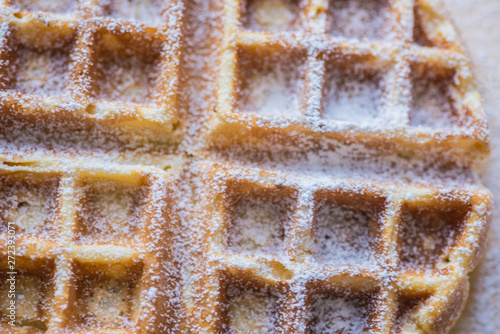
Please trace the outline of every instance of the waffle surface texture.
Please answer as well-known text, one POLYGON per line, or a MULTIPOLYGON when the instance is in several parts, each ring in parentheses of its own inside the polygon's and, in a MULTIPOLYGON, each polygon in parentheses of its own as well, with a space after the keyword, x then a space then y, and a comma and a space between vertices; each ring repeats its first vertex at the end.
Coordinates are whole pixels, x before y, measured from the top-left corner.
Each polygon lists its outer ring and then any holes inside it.
POLYGON ((1 0, 0 12, 0 333, 447 333, 460 315, 468 295, 468 275, 474 268, 484 248, 492 199, 477 173, 489 150, 487 123, 468 59, 453 26, 437 0, 1 0))

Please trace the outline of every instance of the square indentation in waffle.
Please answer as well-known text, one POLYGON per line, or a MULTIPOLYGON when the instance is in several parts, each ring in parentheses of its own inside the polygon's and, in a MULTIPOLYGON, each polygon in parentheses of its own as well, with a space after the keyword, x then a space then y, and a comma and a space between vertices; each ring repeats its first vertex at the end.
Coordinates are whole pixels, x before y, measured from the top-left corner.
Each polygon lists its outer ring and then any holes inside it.
POLYGON ((458 204, 454 204, 446 208, 428 208, 416 207, 409 205, 403 207, 399 232, 400 264, 403 269, 411 268, 413 270, 438 268, 445 265, 449 260, 446 254, 454 244, 465 224, 467 213, 467 208, 458 204))
POLYGON ((379 221, 381 216, 382 205, 381 201, 372 201, 362 196, 342 193, 337 195, 329 194, 325 196, 318 196, 314 211, 313 226, 315 246, 314 252, 316 260, 320 263, 337 265, 370 264, 376 260, 374 251, 377 246, 378 240, 379 221))
POLYGON ((278 310, 280 299, 278 292, 257 285, 251 282, 235 279, 225 281, 226 286, 224 287, 225 293, 223 304, 223 323, 224 333, 241 334, 250 334, 271 333, 276 330, 278 319, 278 310))
POLYGON ((334 290, 318 294, 312 296, 312 306, 311 333, 363 333, 368 329, 369 323, 370 313, 374 299, 373 295, 369 293, 334 290))
POLYGON ((59 178, 53 176, 30 173, 15 173, 0 176, 0 192, 1 204, 0 206, 2 222, 0 226, 0 231, 7 233, 9 223, 13 223, 16 230, 19 235, 27 234, 39 237, 54 237, 56 230, 56 225, 52 223, 55 221, 58 193, 59 178))
POLYGON ((100 31, 97 35, 97 47, 95 51, 96 62, 95 66, 96 90, 96 97, 100 100, 111 102, 116 102, 122 104, 151 105, 155 105, 155 93, 156 83, 158 76, 160 58, 160 42, 146 38, 139 40, 133 39, 129 33, 114 33, 106 31, 100 31))
POLYGON ((114 18, 128 20, 149 25, 156 25, 161 23, 161 19, 164 8, 161 1, 157 0, 101 0, 105 10, 108 15, 114 18))
POLYGON ((413 332, 419 330, 418 326, 409 321, 412 314, 415 310, 415 309, 424 303, 429 297, 429 296, 425 294, 417 295, 409 295, 399 294, 397 301, 398 301, 398 305, 395 324, 394 333, 404 333, 413 332))
POLYGON ((13 7, 25 11, 43 12, 62 13, 66 13, 75 10, 77 6, 77 2, 73 0, 11 0, 13 7))
POLYGON ((329 0, 329 14, 327 26, 327 32, 335 36, 364 39, 382 39, 387 38, 390 28, 390 21, 389 0, 329 0))
POLYGON ((245 29, 270 32, 279 32, 294 29, 299 23, 299 0, 243 0, 241 23, 245 29))
POLYGON ((356 61, 350 63, 334 59, 327 63, 326 68, 322 118, 329 120, 338 120, 356 122, 370 122, 376 119, 379 113, 381 107, 383 95, 382 78, 381 74, 364 66, 360 63, 356 61))
POLYGON ((138 234, 137 229, 142 211, 145 194, 145 187, 134 184, 129 184, 111 180, 99 179, 92 180, 88 179, 82 189, 82 197, 80 205, 77 233, 76 236, 77 242, 84 243, 104 243, 114 241, 120 241, 129 240, 138 234))
POLYGON ((52 264, 44 264, 37 268, 35 272, 21 269, 17 271, 17 275, 12 276, 6 273, 0 273, 0 318, 2 323, 8 328, 11 326, 7 324, 13 319, 8 317, 11 313, 10 305, 13 300, 15 303, 15 318, 14 323, 16 328, 29 331, 29 333, 44 333, 47 329, 51 311, 51 302, 53 298, 54 291, 53 280, 53 269, 52 264))
POLYGON ((300 114, 300 104, 304 71, 304 59, 303 55, 299 53, 278 51, 274 52, 270 49, 270 54, 264 54, 260 52, 248 52, 240 49, 238 53, 238 67, 239 87, 237 88, 238 100, 237 109, 246 112, 270 116, 296 116, 300 114))
POLYGON ((23 94, 33 94, 49 96, 60 96, 64 94, 64 91, 68 84, 71 43, 65 43, 63 44, 55 44, 54 48, 44 49, 29 47, 22 45, 16 47, 14 64, 15 74, 11 84, 9 88, 23 94))
POLYGON ((241 186, 236 187, 231 193, 228 205, 229 207, 229 221, 228 246, 230 250, 237 252, 262 255, 267 254, 277 254, 282 253, 285 236, 285 234, 294 204, 293 195, 290 191, 286 190, 260 188, 258 187, 246 189, 241 186))
POLYGON ((454 74, 453 71, 424 70, 421 68, 414 67, 412 71, 412 95, 410 117, 410 124, 413 126, 422 126, 434 128, 450 128, 454 126, 458 126, 460 122, 453 98, 452 91, 452 82, 454 74), (425 75, 420 74, 425 72, 425 75))
POLYGON ((75 300, 78 313, 77 319, 78 327, 91 328, 126 328, 131 327, 138 313, 139 304, 140 288, 139 276, 141 270, 129 270, 120 273, 120 276, 111 275, 104 271, 95 271, 89 270, 79 265, 75 265, 75 274, 77 277, 75 300))

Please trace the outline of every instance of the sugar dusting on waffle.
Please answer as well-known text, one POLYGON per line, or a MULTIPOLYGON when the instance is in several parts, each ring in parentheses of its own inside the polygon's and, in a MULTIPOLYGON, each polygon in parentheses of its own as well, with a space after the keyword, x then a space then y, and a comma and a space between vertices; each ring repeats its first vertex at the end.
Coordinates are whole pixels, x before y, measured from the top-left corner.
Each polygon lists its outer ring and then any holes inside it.
MULTIPOLYGON (((475 169, 487 151, 487 126, 467 61, 451 25, 434 1, 287 0, 135 1, 68 2, 13 1, 2 5, 1 84, 2 128, 1 237, 7 241, 9 220, 17 225, 18 315, 14 329, 38 332, 199 333, 367 333, 447 332, 458 316, 467 296, 468 276, 483 248, 491 198, 479 181, 475 169)), ((6 247, 2 247, 0 298, 8 298, 6 247)), ((6 309, 0 309, 3 329, 10 330, 6 309)))

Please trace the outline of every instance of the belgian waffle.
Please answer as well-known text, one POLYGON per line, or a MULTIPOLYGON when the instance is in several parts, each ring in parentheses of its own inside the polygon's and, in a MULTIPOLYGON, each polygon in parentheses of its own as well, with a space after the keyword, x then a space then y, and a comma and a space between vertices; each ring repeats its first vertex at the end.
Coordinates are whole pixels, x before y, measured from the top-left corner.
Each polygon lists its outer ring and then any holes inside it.
POLYGON ((178 114, 176 104, 182 10, 180 3, 172 2, 139 6, 140 2, 135 6, 127 1, 102 2, 90 1, 6 1, 2 6, 2 59, 5 71, 2 77, 2 102, 5 112, 5 122, 23 119, 29 122, 39 121, 38 129, 44 129, 45 133, 36 138, 26 138, 23 133, 36 131, 19 130, 19 134, 12 131, 8 139, 20 138, 37 142, 47 133, 55 133, 53 126, 66 126, 74 134, 58 141, 71 141, 74 146, 93 137, 95 141, 109 140, 120 141, 125 146, 129 143, 151 141, 159 145, 173 143, 179 140, 178 132, 171 131, 178 125, 178 114), (84 131, 86 137, 78 137, 76 133, 84 131), (92 136, 91 131, 99 131, 92 136), (54 123, 50 118, 57 119, 54 123))
POLYGON ((209 180, 204 193, 206 197, 200 200, 200 214, 206 214, 204 220, 212 222, 205 231, 207 263, 200 268, 205 279, 200 282, 200 291, 206 291, 193 311, 200 327, 209 332, 263 333, 275 330, 280 333, 356 333, 361 332, 386 333, 430 333, 446 331, 460 311, 467 295, 467 280, 463 274, 475 265, 480 247, 471 250, 470 243, 480 246, 489 196, 483 189, 459 189, 408 185, 408 186, 342 179, 319 180, 271 173, 256 169, 244 169, 229 165, 203 165, 209 180))
MULTIPOLYGON (((139 169, 121 168, 102 170, 92 170, 75 166, 69 170, 62 170, 50 165, 27 166, 2 169, 2 221, 15 223, 16 232, 16 267, 2 274, 2 330, 7 333, 17 329, 29 332, 58 332, 64 329, 76 332, 82 332, 110 328, 123 329, 119 332, 142 331, 153 327, 157 332, 166 322, 175 321, 172 311, 175 307, 172 293, 177 283, 164 281, 159 285, 157 274, 165 264, 174 276, 178 269, 170 249, 164 247, 163 242, 173 237, 173 231, 178 221, 171 209, 173 183, 171 175, 149 168, 139 169), (7 278, 12 277, 12 272, 16 273, 16 297, 18 305, 14 328, 7 324, 9 312, 8 292, 10 288, 7 278), (163 296, 152 301, 151 296, 163 296)), ((2 225, 2 254, 7 255, 8 225, 2 225)), ((8 267, 8 257, 2 256, 2 267, 8 267)))
POLYGON ((5 0, 0 6, 0 106, 0 240, 0 332, 53 333, 447 333, 454 324, 468 296, 468 275, 474 268, 484 246, 492 197, 480 182, 476 170, 489 151, 487 123, 466 54, 449 19, 437 1, 429 0, 92 0, 70 1, 5 0), (16 304, 13 317, 9 305, 16 304))
POLYGON ((387 145, 396 150, 407 151, 417 144, 421 150, 430 144, 433 150, 440 148, 443 152, 467 155, 482 151, 487 129, 478 93, 471 86, 471 71, 462 48, 450 23, 434 1, 411 1, 311 1, 304 3, 280 1, 226 1, 224 11, 224 30, 222 62, 219 78, 219 93, 212 129, 219 137, 216 146, 239 144, 267 136, 285 137, 302 135, 312 141, 323 141, 328 137, 343 141, 363 142, 378 146, 387 145), (276 15, 267 6, 281 3, 290 20, 280 19, 272 20, 276 15))

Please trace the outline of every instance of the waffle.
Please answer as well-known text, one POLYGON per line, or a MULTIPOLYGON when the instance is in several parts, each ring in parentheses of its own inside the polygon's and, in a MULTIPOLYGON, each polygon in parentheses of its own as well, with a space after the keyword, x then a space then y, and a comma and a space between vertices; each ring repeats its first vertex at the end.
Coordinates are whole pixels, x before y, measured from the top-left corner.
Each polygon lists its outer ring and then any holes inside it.
POLYGON ((403 153, 425 149, 440 150, 444 154, 455 154, 464 157, 487 150, 485 143, 487 129, 479 95, 471 85, 473 80, 466 56, 450 23, 433 1, 408 1, 312 1, 300 3, 276 1, 226 1, 224 11, 224 29, 222 63, 218 80, 219 92, 214 120, 210 128, 218 140, 213 140, 217 147, 240 145, 253 141, 259 145, 263 138, 279 138, 286 142, 301 135, 310 143, 323 142, 329 137, 342 142, 361 142, 379 147, 386 146, 403 153), (291 20, 275 19, 275 26, 268 23, 265 16, 276 18, 271 6, 266 14, 266 6, 281 4, 291 20))
POLYGON ((204 332, 259 333, 275 331, 281 333, 362 333, 444 333, 458 314, 467 296, 468 283, 464 273, 475 265, 480 248, 489 196, 484 189, 459 189, 408 185, 341 179, 318 180, 226 165, 207 164, 202 167, 210 180, 205 191, 206 197, 200 201, 200 211, 206 214, 205 220, 213 222, 205 231, 207 264, 199 268, 205 279, 201 281, 199 289, 205 292, 194 311, 204 332), (470 243, 479 246, 471 250, 470 243))
POLYGON ((464 308, 469 288, 468 275, 477 264, 485 244, 492 198, 479 179, 478 170, 489 150, 487 122, 466 53, 440 3, 432 0, 53 0, 5 0, 0 3, 0 311, 0 333, 448 333, 464 308))
MULTIPOLYGON (((14 329, 8 324, 9 306, 8 292, 11 287, 7 280, 15 271, 17 311, 14 328, 31 333, 67 330, 75 332, 89 332, 110 329, 121 332, 143 331, 147 328, 160 328, 170 321, 174 321, 175 303, 167 287, 176 289, 175 281, 158 283, 160 267, 168 264, 170 272, 174 275, 178 268, 172 255, 172 250, 164 247, 163 242, 172 237, 177 218, 168 205, 172 200, 172 175, 150 168, 139 169, 123 168, 95 170, 74 166, 70 171, 47 165, 6 168, 2 169, 2 221, 14 223, 16 230, 16 267, 2 273, 2 331, 9 334, 14 329), (159 297, 152 302, 151 296, 159 297)), ((9 227, 6 223, 2 227, 2 254, 8 254, 9 227)), ((2 268, 10 268, 7 257, 2 256, 2 268)))
POLYGON ((97 3, 93 1, 4 1, 2 8, 2 94, 1 98, 4 111, 4 122, 15 122, 21 120, 31 123, 43 120, 35 129, 17 129, 6 135, 8 141, 15 138, 19 142, 48 142, 47 134, 59 132, 54 127, 65 126, 73 136, 59 136, 56 140, 61 143, 70 142, 75 146, 85 141, 92 142, 94 147, 104 138, 109 141, 120 142, 122 146, 151 142, 158 146, 172 144, 180 140, 177 132, 172 131, 179 123, 176 99, 178 80, 180 37, 182 15, 181 4, 173 2, 148 6, 121 1, 97 3))

